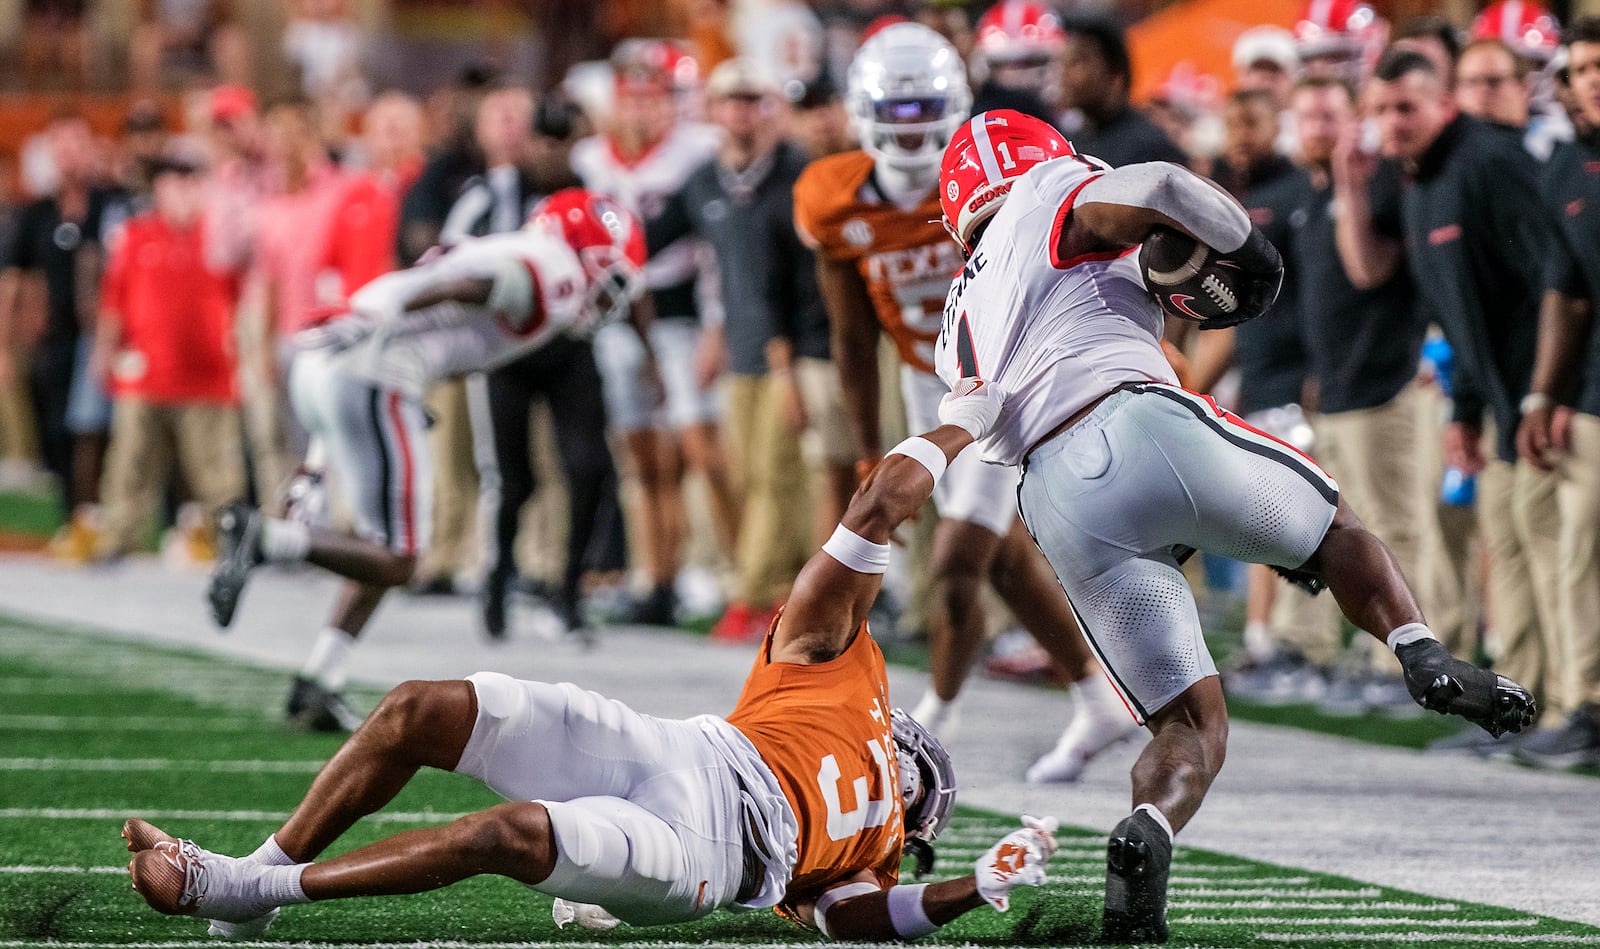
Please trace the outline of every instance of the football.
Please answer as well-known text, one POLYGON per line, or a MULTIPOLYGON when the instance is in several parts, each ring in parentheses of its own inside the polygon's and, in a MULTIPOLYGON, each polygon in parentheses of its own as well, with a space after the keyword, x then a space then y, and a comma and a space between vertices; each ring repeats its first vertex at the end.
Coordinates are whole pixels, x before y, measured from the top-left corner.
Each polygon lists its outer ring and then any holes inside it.
POLYGON ((1239 312, 1250 280, 1239 266, 1197 240, 1171 228, 1157 227, 1142 244, 1139 254, 1139 265, 1147 286, 1165 312, 1172 316, 1200 323, 1215 322, 1230 325, 1250 316, 1239 312))

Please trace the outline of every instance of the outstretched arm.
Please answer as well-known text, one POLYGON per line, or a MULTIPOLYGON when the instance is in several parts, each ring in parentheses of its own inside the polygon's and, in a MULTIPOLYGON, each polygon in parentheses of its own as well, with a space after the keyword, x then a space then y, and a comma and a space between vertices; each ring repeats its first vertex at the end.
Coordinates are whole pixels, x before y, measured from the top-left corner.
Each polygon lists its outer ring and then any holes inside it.
POLYGON ((895 528, 923 506, 947 464, 976 439, 985 435, 996 419, 1004 397, 993 386, 976 379, 961 380, 940 406, 941 427, 923 435, 910 437, 890 452, 858 489, 833 537, 809 560, 798 577, 774 635, 770 653, 770 660, 803 664, 825 662, 842 653, 865 618, 880 586, 888 561, 890 535, 895 528))
POLYGON ((1009 909, 1009 891, 1017 885, 1038 886, 1045 882, 1045 866, 1055 850, 1056 819, 1023 816, 1023 827, 1006 835, 976 861, 973 873, 951 880, 928 884, 904 884, 882 889, 867 871, 822 894, 813 905, 799 907, 800 917, 834 940, 889 941, 917 939, 987 903, 1003 913, 1009 909))

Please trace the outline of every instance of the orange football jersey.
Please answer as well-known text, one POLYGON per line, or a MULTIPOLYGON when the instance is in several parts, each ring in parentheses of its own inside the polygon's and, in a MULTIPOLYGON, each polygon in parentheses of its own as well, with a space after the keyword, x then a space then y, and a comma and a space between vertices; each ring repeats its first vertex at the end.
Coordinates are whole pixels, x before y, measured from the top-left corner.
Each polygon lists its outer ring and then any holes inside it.
POLYGON ((911 211, 903 210, 880 193, 872 178, 873 158, 860 150, 823 157, 809 164, 794 185, 794 212, 796 228, 804 240, 826 259, 856 262, 881 325, 894 341, 904 362, 920 370, 933 373, 932 350, 940 329, 946 295, 953 277, 963 265, 959 249, 940 224, 942 213, 936 189, 911 211))
POLYGON ((798 821, 798 858, 779 912, 790 917, 796 904, 812 902, 824 891, 868 869, 885 888, 896 883, 903 846, 904 812, 899 793, 898 763, 891 730, 887 680, 883 656, 864 623, 844 653, 828 662, 808 665, 769 661, 770 635, 757 658, 729 722, 750 740, 777 778, 798 821))

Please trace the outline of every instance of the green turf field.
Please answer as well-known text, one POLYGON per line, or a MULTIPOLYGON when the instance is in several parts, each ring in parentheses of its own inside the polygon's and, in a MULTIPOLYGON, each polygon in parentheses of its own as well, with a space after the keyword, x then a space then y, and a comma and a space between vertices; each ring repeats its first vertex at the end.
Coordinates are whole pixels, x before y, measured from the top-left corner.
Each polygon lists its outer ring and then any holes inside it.
MULTIPOLYGON (((286 682, 283 673, 187 652, 139 645, 85 631, 0 622, 0 946, 186 945, 206 940, 203 922, 158 916, 128 886, 120 824, 126 816, 142 816, 213 849, 234 853, 252 850, 292 808, 338 739, 286 732, 276 719, 286 682)), ((1600 929, 1492 907, 1450 902, 1344 879, 1181 847, 1173 869, 1172 944, 1213 947, 1427 945, 1600 945, 1600 929)), ((623 927, 605 934, 554 929, 547 899, 505 879, 479 878, 435 894, 288 908, 262 946, 333 944, 357 946, 608 946, 625 943, 688 947, 817 941, 766 912, 718 914, 696 924, 646 930, 623 927)), ((1067 946, 1094 942, 1103 874, 1101 830, 1067 827, 1051 869, 1052 883, 1039 892, 1019 891, 1007 916, 979 910, 946 929, 935 942, 951 944, 1067 946)), ((474 781, 426 772, 380 814, 363 822, 338 847, 355 846, 398 830, 442 822, 495 800, 474 781)), ((941 841, 939 875, 959 875, 996 838, 1015 825, 1006 817, 964 810, 941 841)))

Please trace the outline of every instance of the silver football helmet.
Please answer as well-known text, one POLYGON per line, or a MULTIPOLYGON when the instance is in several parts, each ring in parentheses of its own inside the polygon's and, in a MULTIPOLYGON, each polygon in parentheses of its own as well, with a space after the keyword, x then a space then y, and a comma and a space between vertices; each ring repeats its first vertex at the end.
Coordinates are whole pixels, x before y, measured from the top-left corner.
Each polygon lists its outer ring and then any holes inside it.
POLYGON ((863 149, 877 161, 905 171, 923 171, 939 165, 946 145, 969 116, 972 100, 965 65, 954 47, 931 28, 915 23, 896 23, 875 33, 858 49, 848 72, 846 103, 863 149))
POLYGON ((955 777, 950 756, 936 737, 901 708, 893 708, 891 712, 891 726, 899 766, 900 790, 905 812, 906 838, 932 842, 948 824, 952 815, 956 794, 955 777))

